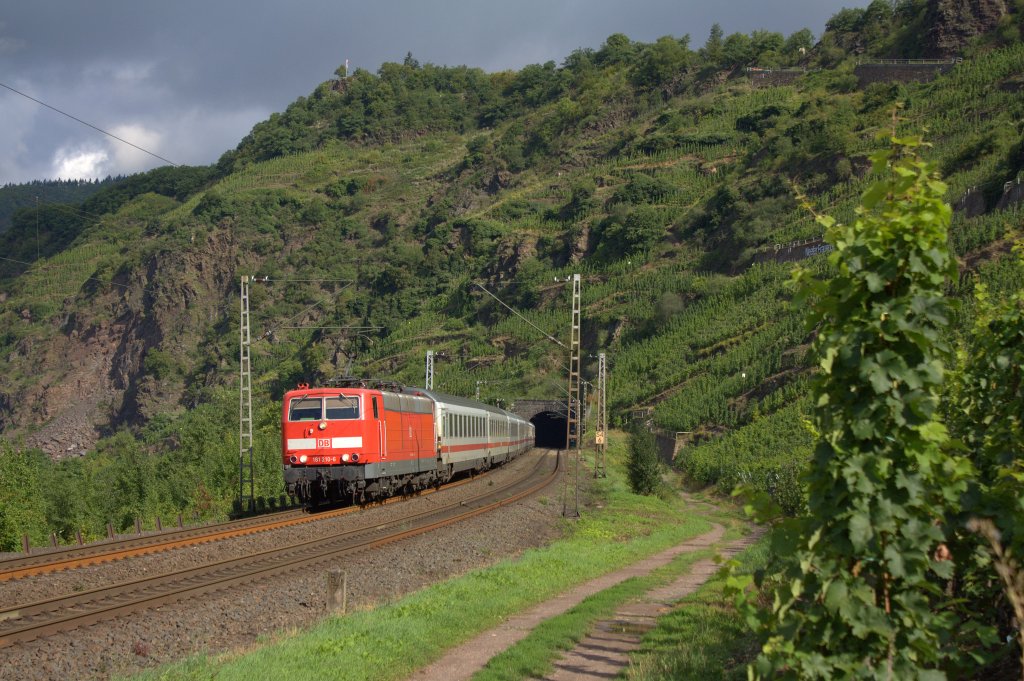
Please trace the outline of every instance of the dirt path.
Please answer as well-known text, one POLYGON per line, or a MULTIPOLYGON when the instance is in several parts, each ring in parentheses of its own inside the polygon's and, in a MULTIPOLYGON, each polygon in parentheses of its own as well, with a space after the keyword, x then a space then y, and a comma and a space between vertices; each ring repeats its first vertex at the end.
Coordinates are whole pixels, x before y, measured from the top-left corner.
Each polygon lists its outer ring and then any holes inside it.
MULTIPOLYGON (((461 681, 470 678, 494 656, 521 640, 543 621, 563 613, 586 598, 635 576, 643 576, 667 564, 677 556, 709 548, 720 541, 725 531, 721 525, 714 523, 711 531, 621 569, 588 582, 543 603, 524 613, 511 617, 502 624, 451 650, 442 658, 412 675, 413 681, 461 681)), ((628 653, 638 647, 643 632, 654 626, 656 618, 668 610, 674 601, 693 591, 714 573, 716 566, 711 560, 701 560, 690 571, 669 585, 649 592, 641 600, 623 604, 612 620, 599 622, 592 633, 575 648, 555 663, 556 670, 548 679, 559 681, 588 678, 612 678, 628 664, 628 653)), ((722 552, 731 556, 754 540, 748 537, 728 543, 722 552)))
MULTIPOLYGON (((656 626, 658 618, 673 609, 675 602, 695 591, 720 568, 711 559, 704 559, 694 564, 689 571, 667 586, 652 590, 639 599, 620 606, 612 619, 599 621, 588 636, 554 663, 555 671, 546 677, 546 681, 576 681, 582 679, 612 679, 628 666, 630 653, 638 649, 644 634, 656 626)), ((758 535, 751 535, 727 544, 720 552, 729 558, 756 541, 758 535)))

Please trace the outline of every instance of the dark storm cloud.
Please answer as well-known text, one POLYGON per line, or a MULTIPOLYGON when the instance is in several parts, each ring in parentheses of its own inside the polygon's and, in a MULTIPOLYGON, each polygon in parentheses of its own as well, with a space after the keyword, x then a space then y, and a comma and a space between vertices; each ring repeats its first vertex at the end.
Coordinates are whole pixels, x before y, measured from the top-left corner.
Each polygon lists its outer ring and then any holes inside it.
MULTIPOLYGON (((598 47, 611 33, 624 33, 634 40, 649 42, 661 36, 691 34, 691 47, 702 46, 712 23, 719 22, 727 33, 763 28, 788 34, 806 26, 819 35, 827 18, 845 4, 863 5, 867 2, 736 0, 713 3, 695 0, 523 0, 515 3, 478 0, 401 0, 369 2, 310 0, 296 3, 223 0, 160 2, 38 0, 10 4, 0 15, 0 81, 179 163, 211 163, 240 140, 255 123, 326 81, 345 60, 374 72, 383 61, 400 61, 408 51, 423 63, 479 66, 490 72, 553 60, 559 63, 575 48, 598 47)), ((45 177, 133 172, 161 164, 156 160, 5 90, 0 90, 0 184, 45 177)))

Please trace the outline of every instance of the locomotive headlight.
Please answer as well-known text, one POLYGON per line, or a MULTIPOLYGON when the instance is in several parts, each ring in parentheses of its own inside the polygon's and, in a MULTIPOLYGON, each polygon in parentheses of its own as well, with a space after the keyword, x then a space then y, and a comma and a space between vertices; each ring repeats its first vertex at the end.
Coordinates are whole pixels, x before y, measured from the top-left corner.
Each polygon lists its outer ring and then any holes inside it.
POLYGON ((308 459, 307 455, 300 455, 299 460, 299 462, 304 464, 306 463, 308 459))
POLYGON ((357 453, 353 453, 351 457, 351 459, 353 462, 357 462, 359 459, 359 454, 357 453))
POLYGON ((325 430, 327 426, 326 422, 323 422, 323 421, 319 423, 318 428, 321 430, 325 430))
POLYGON ((348 454, 342 454, 340 459, 344 462, 348 462, 350 459, 350 455, 348 454))

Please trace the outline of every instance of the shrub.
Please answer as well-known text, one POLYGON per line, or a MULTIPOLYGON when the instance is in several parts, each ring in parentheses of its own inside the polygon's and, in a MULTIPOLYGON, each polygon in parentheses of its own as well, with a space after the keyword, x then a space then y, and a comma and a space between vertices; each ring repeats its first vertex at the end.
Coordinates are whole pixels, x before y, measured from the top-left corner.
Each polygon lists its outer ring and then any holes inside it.
POLYGON ((656 492, 661 483, 661 465, 659 460, 657 447, 654 435, 642 427, 636 427, 630 435, 629 451, 627 465, 628 478, 631 488, 636 494, 651 495, 656 492))

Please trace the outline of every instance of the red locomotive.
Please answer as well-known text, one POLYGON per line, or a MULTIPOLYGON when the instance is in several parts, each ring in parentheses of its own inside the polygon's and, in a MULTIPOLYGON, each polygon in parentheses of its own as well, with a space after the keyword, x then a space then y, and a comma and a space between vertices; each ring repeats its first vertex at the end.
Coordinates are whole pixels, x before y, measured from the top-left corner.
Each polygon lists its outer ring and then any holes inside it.
POLYGON ((350 380, 333 387, 314 388, 302 385, 284 395, 282 421, 282 452, 286 490, 307 506, 341 499, 357 503, 443 484, 459 471, 481 471, 504 462, 534 446, 534 425, 514 414, 473 400, 378 381, 350 380))

